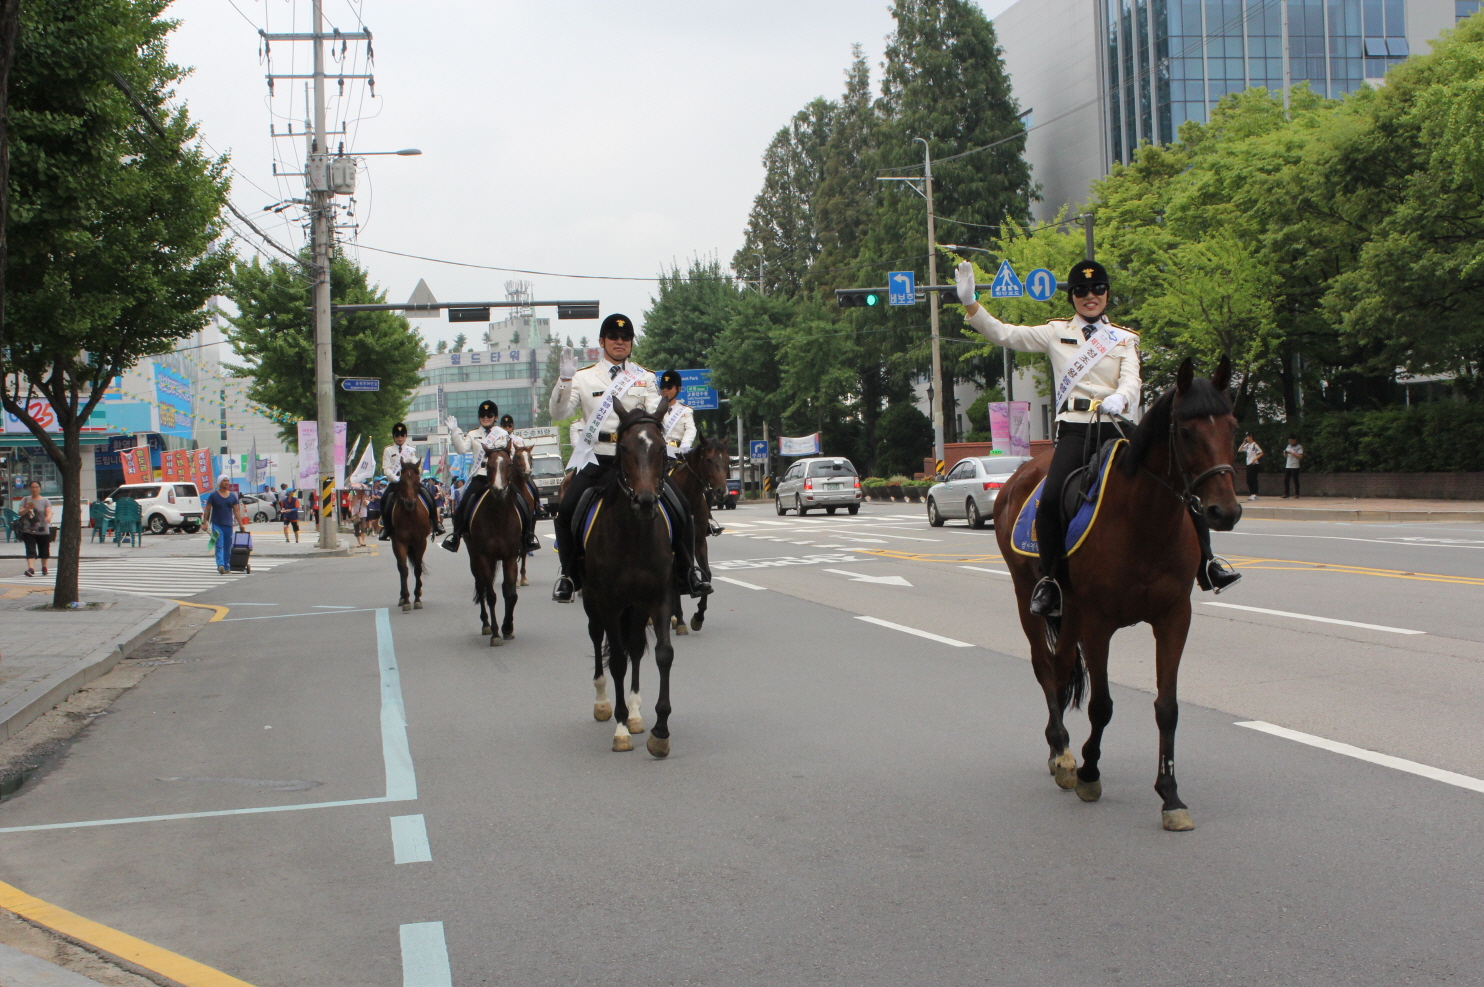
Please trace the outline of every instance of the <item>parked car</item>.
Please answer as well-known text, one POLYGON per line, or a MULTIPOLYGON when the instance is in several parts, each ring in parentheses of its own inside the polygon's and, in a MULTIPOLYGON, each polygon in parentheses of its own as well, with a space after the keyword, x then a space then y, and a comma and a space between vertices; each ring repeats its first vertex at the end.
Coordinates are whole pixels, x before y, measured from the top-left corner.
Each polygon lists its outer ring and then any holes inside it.
POLYGON ((538 453, 532 457, 532 477, 540 497, 539 508, 545 513, 555 517, 559 504, 561 486, 564 476, 563 464, 560 455, 538 453))
POLYGON ((822 507, 832 516, 839 507, 845 507, 851 515, 857 514, 863 496, 859 478, 853 465, 846 459, 838 457, 800 459, 792 464, 779 481, 775 493, 775 508, 778 515, 784 515, 789 508, 793 508, 799 516, 804 516, 813 508, 822 507))
POLYGON ((952 467, 943 481, 932 486, 928 491, 927 512, 930 526, 941 527, 946 519, 967 519, 970 528, 981 528, 992 523, 993 507, 998 492, 1020 466, 1031 458, 1022 456, 994 455, 962 459, 952 467))
POLYGON ((727 479, 725 491, 721 495, 721 508, 729 510, 735 510, 741 497, 743 484, 740 479, 727 479))
MULTIPOLYGON (((241 507, 250 522, 261 523, 279 520, 279 511, 277 505, 272 501, 260 495, 254 494, 240 494, 241 507)), ((342 496, 342 510, 346 499, 342 496)))
POLYGON ((110 507, 120 499, 132 499, 139 503, 143 527, 153 534, 162 534, 171 529, 194 533, 201 529, 203 512, 200 495, 194 483, 147 483, 120 486, 114 490, 106 500, 110 507))

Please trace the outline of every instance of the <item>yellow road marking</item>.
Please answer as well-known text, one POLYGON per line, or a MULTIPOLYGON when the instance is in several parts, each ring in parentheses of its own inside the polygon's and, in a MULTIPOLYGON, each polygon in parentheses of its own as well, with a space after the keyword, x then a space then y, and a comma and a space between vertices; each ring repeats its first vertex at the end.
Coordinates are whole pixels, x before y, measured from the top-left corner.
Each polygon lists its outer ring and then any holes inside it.
POLYGON ((847 549, 849 551, 861 554, 870 554, 892 559, 927 562, 959 563, 964 562, 1003 562, 1002 556, 996 555, 991 556, 979 555, 967 556, 923 554, 884 549, 847 549))
POLYGON ((1322 571, 1421 581, 1428 581, 1477 586, 1484 586, 1484 578, 1385 569, 1329 563, 1320 563, 1292 560, 1234 556, 1227 556, 1228 561, 1241 569, 1267 569, 1285 571, 1322 571))
POLYGON ((225 606, 195 603, 178 600, 168 600, 183 606, 210 609, 216 612, 207 622, 217 622, 223 620, 231 608, 225 606))
POLYGON ((0 882, 0 907, 48 929, 170 979, 186 987, 253 987, 248 983, 205 965, 70 912, 31 896, 10 885, 0 882))

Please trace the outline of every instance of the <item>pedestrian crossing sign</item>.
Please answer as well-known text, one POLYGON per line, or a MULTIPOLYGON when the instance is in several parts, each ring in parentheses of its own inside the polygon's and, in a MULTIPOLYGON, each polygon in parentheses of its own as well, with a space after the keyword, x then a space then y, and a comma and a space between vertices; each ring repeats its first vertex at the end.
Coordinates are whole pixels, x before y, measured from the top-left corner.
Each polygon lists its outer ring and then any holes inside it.
POLYGON ((1003 260, 992 282, 991 289, 991 298, 1012 298, 1021 297, 1025 292, 1021 281, 1008 260, 1003 260))

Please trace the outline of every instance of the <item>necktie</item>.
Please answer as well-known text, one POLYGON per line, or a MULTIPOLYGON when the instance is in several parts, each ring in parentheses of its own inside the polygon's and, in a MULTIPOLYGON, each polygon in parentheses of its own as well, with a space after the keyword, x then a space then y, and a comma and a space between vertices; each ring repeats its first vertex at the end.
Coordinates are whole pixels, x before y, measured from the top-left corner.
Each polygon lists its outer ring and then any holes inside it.
POLYGON ((616 379, 620 371, 621 367, 618 365, 610 365, 610 379, 616 379))
POLYGON ((1089 340, 1098 327, 1097 323, 1085 323, 1082 327, 1082 332, 1084 336, 1084 340, 1089 340))

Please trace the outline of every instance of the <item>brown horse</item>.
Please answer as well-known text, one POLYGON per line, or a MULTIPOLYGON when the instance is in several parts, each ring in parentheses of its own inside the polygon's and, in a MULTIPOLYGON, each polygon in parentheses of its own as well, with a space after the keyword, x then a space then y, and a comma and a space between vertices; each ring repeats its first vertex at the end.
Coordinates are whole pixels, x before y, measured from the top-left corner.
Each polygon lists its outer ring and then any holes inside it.
POLYGON ((1099 765, 1102 733, 1113 715, 1107 672, 1110 636, 1119 628, 1149 622, 1155 638, 1157 694, 1154 707, 1160 737, 1156 790, 1163 800, 1162 826, 1177 832, 1194 828, 1186 805, 1179 798, 1174 770, 1174 740, 1178 717, 1177 676, 1191 618, 1191 589, 1202 555, 1187 504, 1202 511, 1211 529, 1230 530, 1242 516, 1233 485, 1232 459, 1236 424, 1228 394, 1230 363, 1224 356, 1210 380, 1195 377, 1190 359, 1180 365, 1176 384, 1155 401, 1108 473, 1098 520, 1069 562, 1070 575, 1060 620, 1032 617, 1027 608, 1040 573, 1037 559, 1016 553, 1010 544, 1016 516, 1045 473, 1049 455, 1044 453, 1022 466, 1000 492, 994 510, 996 537, 1014 581, 1021 623, 1031 646, 1033 669, 1045 695, 1050 717, 1045 733, 1050 749, 1049 767, 1060 788, 1074 788, 1083 801, 1096 801, 1101 794, 1099 765), (1068 705, 1079 705, 1090 680, 1088 712, 1091 728, 1079 770, 1062 716, 1068 705))
POLYGON ((489 486, 470 511, 466 541, 470 567, 475 583, 474 601, 480 605, 482 633, 490 636, 489 646, 499 646, 513 638, 513 613, 518 599, 517 566, 522 554, 522 525, 516 502, 526 484, 508 447, 488 452, 485 465, 489 486), (505 604, 504 619, 498 629, 492 627, 496 609, 494 582, 497 571, 502 573, 501 589, 505 604))
POLYGON ((670 628, 674 560, 669 526, 660 503, 667 463, 662 419, 669 401, 663 401, 654 416, 640 409, 619 412, 616 446, 617 463, 612 480, 597 496, 598 510, 586 538, 581 595, 595 652, 595 719, 603 721, 618 713, 612 750, 632 751, 631 734, 644 731, 639 690, 639 664, 647 646, 646 623, 652 621, 660 686, 656 721, 646 748, 659 759, 669 754, 669 675, 673 657, 670 628), (608 702, 604 663, 605 650, 614 687, 614 703, 608 702), (624 696, 625 672, 632 665, 632 689, 624 696))
MULTIPOLYGON (((695 539, 696 562, 710 578, 708 550, 705 539, 710 536, 711 507, 709 497, 715 491, 725 491, 729 468, 729 455, 723 442, 698 435, 695 447, 688 453, 680 457, 670 475, 689 505, 695 539)), ((688 633, 683 613, 680 584, 677 580, 673 603, 674 613, 672 618, 675 632, 683 636, 688 633)), ((690 624, 690 630, 700 631, 704 622, 708 596, 701 596, 690 624)))
POLYGON ((400 578, 400 605, 403 612, 422 608, 421 598, 423 585, 424 556, 431 533, 431 519, 419 492, 421 470, 417 463, 403 463, 388 509, 389 519, 392 523, 392 542, 400 578), (415 592, 410 600, 408 589, 408 568, 409 558, 415 577, 415 592))

